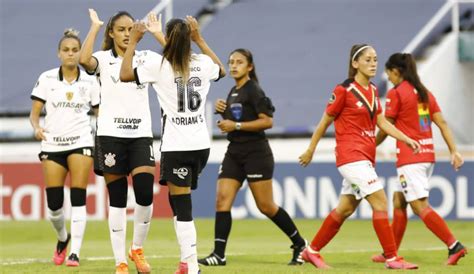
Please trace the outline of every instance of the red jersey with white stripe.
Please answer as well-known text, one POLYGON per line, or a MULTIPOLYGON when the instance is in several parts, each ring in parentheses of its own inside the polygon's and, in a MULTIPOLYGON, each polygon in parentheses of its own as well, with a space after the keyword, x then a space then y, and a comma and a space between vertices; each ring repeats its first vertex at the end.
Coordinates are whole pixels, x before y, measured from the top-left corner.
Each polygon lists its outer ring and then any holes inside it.
POLYGON ((376 148, 375 139, 375 128, 377 119, 377 115, 381 113, 380 101, 379 101, 377 88, 371 83, 367 90, 352 79, 348 79, 342 84, 336 86, 326 108, 326 113, 331 116, 335 117, 334 123, 336 134, 336 165, 339 166, 349 163, 364 160, 368 160, 375 164, 375 152, 376 148))
POLYGON ((416 89, 408 81, 404 81, 389 91, 387 95, 385 116, 395 120, 395 126, 401 131, 409 137, 417 141, 421 146, 419 154, 414 154, 412 149, 404 143, 397 141, 397 166, 408 164, 424 162, 435 162, 434 146, 433 143, 431 125, 433 114, 441 111, 434 96, 429 91, 429 104, 424 104, 419 102, 416 89))

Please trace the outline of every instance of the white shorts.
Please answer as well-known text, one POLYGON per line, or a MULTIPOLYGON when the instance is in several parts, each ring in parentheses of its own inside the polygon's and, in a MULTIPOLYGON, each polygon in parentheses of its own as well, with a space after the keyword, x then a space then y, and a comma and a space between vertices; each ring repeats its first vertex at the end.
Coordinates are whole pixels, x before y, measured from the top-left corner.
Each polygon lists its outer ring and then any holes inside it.
POLYGON ((434 167, 434 163, 428 163, 423 163, 408 164, 397 168, 397 171, 399 179, 399 183, 395 186, 394 190, 397 192, 402 192, 407 202, 411 202, 419 199, 429 197, 429 180, 433 172, 434 167))
POLYGON ((357 200, 359 200, 383 188, 382 184, 379 180, 374 168, 371 162, 367 160, 345 164, 337 168, 344 178, 341 191, 341 195, 354 195, 357 200))

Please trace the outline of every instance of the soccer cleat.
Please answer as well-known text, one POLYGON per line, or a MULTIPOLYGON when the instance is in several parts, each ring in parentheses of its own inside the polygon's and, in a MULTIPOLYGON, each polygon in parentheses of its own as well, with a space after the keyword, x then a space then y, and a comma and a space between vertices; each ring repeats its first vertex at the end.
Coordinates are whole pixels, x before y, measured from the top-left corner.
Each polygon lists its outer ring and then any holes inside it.
POLYGON ((226 264, 226 258, 221 258, 217 255, 214 253, 213 253, 208 256, 204 258, 200 259, 198 259, 198 263, 207 266, 225 266, 226 264))
POLYGON ((304 244, 302 245, 293 245, 289 248, 293 249, 293 253, 291 261, 287 264, 290 265, 300 265, 304 263, 304 261, 301 257, 301 254, 306 247, 308 246, 308 243, 305 238, 304 240, 304 244))
POLYGON ((151 268, 147 261, 146 260, 143 253, 144 253, 142 248, 137 249, 133 250, 134 249, 130 248, 129 253, 129 257, 135 264, 138 274, 148 274, 151 272, 151 268))
POLYGON ((386 261, 386 259, 383 253, 381 254, 373 255, 371 259, 372 259, 372 262, 379 263, 385 263, 386 261))
POLYGON ((456 265, 460 258, 465 256, 468 253, 466 248, 459 242, 457 242, 455 246, 451 249, 449 249, 448 258, 446 262, 446 265, 456 265))
POLYGON ((188 274, 188 267, 187 263, 183 262, 180 262, 180 263, 177 270, 176 269, 175 274, 188 274))
POLYGON ((66 257, 67 247, 71 237, 71 236, 68 232, 67 239, 65 242, 58 241, 57 244, 56 248, 54 252, 53 258, 53 262, 57 265, 62 265, 64 262, 66 257))
POLYGON ((68 258, 66 262, 66 266, 76 267, 79 266, 79 260, 78 256, 74 253, 71 253, 68 258))
POLYGON ((328 269, 331 267, 325 263, 323 258, 322 257, 319 253, 320 252, 314 253, 310 252, 310 247, 308 246, 301 252, 301 256, 303 260, 310 263, 316 267, 316 268, 323 269, 328 269))
POLYGON ((129 274, 128 265, 125 263, 120 263, 116 268, 115 274, 129 274))
POLYGON ((408 262, 407 262, 401 257, 396 257, 395 259, 390 261, 386 260, 385 265, 386 268, 389 269, 409 269, 407 270, 414 269, 418 269, 418 266, 415 264, 408 262))

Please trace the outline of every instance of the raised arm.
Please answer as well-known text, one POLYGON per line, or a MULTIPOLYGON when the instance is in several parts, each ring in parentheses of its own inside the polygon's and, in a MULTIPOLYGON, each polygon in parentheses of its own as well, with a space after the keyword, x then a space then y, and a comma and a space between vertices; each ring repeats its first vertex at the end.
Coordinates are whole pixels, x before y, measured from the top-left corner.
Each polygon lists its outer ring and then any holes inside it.
POLYGON ((453 167, 457 172, 463 164, 464 162, 462 155, 457 151, 457 149, 452 132, 449 127, 441 112, 437 112, 433 114, 433 122, 438 126, 451 154, 451 163, 453 167))
POLYGON ((103 23, 99 18, 95 10, 93 9, 89 9, 89 13, 91 21, 91 24, 89 32, 82 46, 81 53, 79 61, 86 71, 93 72, 98 67, 97 59, 92 56, 94 44, 98 33, 103 23))
POLYGON ((208 56, 212 59, 214 63, 218 65, 220 69, 219 73, 219 77, 221 78, 225 76, 226 74, 225 66, 223 64, 217 56, 209 46, 202 36, 200 32, 199 24, 195 18, 191 16, 186 16, 186 20, 188 23, 190 27, 191 31, 191 38, 200 49, 202 53, 208 56))
POLYGON ((138 43, 142 38, 146 30, 146 26, 140 22, 135 22, 130 33, 128 46, 124 54, 121 67, 120 74, 120 80, 123 82, 127 82, 136 81, 135 75, 132 64, 134 54, 136 47, 138 43))
POLYGON ((383 114, 379 114, 377 117, 377 124, 379 128, 385 132, 385 133, 398 140, 405 143, 413 149, 415 153, 419 152, 420 147, 419 143, 405 135, 405 134, 397 129, 394 125, 387 121, 383 114))
POLYGON ((155 13, 151 12, 150 12, 147 17, 146 29, 152 34, 162 47, 165 47, 166 43, 166 39, 165 36, 162 31, 162 27, 161 14, 159 14, 158 19, 155 13))
POLYGON ((305 167, 310 163, 312 159, 317 146, 321 138, 322 138, 330 124, 334 121, 335 117, 329 115, 325 112, 321 118, 321 119, 314 131, 311 140, 310 144, 307 149, 299 158, 299 163, 304 167, 305 167))
MULTIPOLYGON (((384 131, 380 129, 377 134, 376 137, 376 146, 380 145, 386 138, 388 135, 384 131)), ((388 117, 386 117, 386 120, 392 124, 395 124, 395 119, 388 117)))
POLYGON ((30 122, 34 130, 34 137, 38 140, 46 140, 46 138, 44 134, 44 130, 40 125, 39 123, 41 110, 43 109, 44 103, 40 101, 36 100, 33 100, 31 109, 30 116, 29 115, 30 122))

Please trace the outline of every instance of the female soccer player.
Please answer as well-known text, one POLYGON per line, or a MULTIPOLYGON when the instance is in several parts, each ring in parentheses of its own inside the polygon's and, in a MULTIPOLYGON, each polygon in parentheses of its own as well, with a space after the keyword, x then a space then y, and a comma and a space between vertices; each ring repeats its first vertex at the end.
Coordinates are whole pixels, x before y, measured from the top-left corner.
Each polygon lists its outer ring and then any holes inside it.
MULTIPOLYGON (((453 236, 446 223, 431 207, 428 200, 429 192, 429 180, 433 171, 435 159, 431 125, 431 120, 438 126, 451 154, 451 163, 456 171, 463 165, 463 158, 456 148, 452 132, 443 117, 435 98, 421 82, 417 73, 416 64, 411 54, 395 53, 386 62, 385 67, 388 79, 396 86, 387 93, 385 117, 401 131, 412 138, 418 141, 421 145, 420 153, 416 154, 411 153, 410 149, 403 143, 397 140, 397 172, 400 179, 393 196, 394 204, 394 214, 392 228, 397 246, 400 246, 407 224, 407 203, 409 203, 415 214, 419 216, 428 228, 442 241, 448 246, 448 256, 447 265, 456 265, 459 259, 467 253, 466 248, 453 236)), ((388 135, 383 131, 379 131, 376 137, 377 145, 383 142, 388 135)), ((371 257, 374 262, 385 262, 386 256, 382 254, 371 257)))
POLYGON ((217 100, 215 104, 216 112, 222 114, 223 120, 218 121, 218 126, 223 133, 227 133, 227 138, 230 142, 219 172, 217 187, 214 251, 210 255, 199 260, 200 264, 211 266, 226 265, 225 250, 232 223, 231 208, 237 193, 246 178, 250 188, 260 211, 273 221, 292 241, 293 256, 289 264, 294 265, 301 264, 302 260, 298 258, 301 252, 306 247, 306 242, 300 235, 294 223, 285 210, 277 206, 273 201, 272 182, 274 163, 272 151, 266 138, 264 130, 272 127, 274 108, 270 100, 259 86, 252 54, 248 49, 236 49, 230 54, 229 61, 230 75, 234 78, 236 85, 232 88, 225 101, 221 99, 217 100))
POLYGON ((366 44, 352 46, 350 51, 349 68, 349 79, 336 87, 328 103, 327 108, 313 134, 309 148, 299 157, 301 166, 306 166, 310 163, 318 143, 330 124, 334 121, 336 134, 336 164, 344 180, 338 205, 326 218, 309 246, 302 253, 302 258, 318 268, 329 268, 319 253, 322 248, 336 235, 343 223, 356 209, 363 198, 367 199, 373 210, 373 226, 387 258, 385 267, 395 269, 416 269, 417 265, 406 262, 401 258, 397 256, 397 250, 393 234, 388 220, 386 196, 382 184, 379 180, 373 166, 375 161, 375 125, 380 128, 415 151, 419 151, 419 144, 402 133, 384 118, 381 108, 376 87, 369 80, 375 76, 377 67, 377 56, 374 48, 366 44))
POLYGON ((209 155, 210 141, 204 111, 206 98, 209 91, 211 81, 215 81, 225 75, 225 68, 200 34, 198 23, 193 17, 188 16, 186 20, 178 19, 173 19, 168 22, 166 28, 166 44, 163 51, 163 56, 154 52, 150 52, 143 58, 143 63, 134 69, 132 65, 132 58, 137 44, 143 35, 145 26, 141 23, 136 23, 131 33, 128 47, 124 56, 120 74, 120 79, 125 82, 135 81, 138 86, 144 83, 152 83, 157 93, 159 102, 162 109, 162 126, 160 184, 167 185, 170 193, 170 202, 175 218, 175 228, 181 252, 181 261, 177 270, 176 274, 199 273, 196 245, 196 232, 192 214, 191 190, 197 188, 198 176, 206 164, 209 155), (201 49, 203 54, 192 54, 191 49, 191 40, 201 49))
MULTIPOLYGON (((90 8, 91 27, 83 47, 80 59, 80 63, 89 73, 98 75, 101 85, 101 97, 100 114, 98 118, 98 125, 95 160, 95 170, 98 175, 103 174, 107 185, 109 196, 109 225, 111 241, 116 264, 116 273, 128 273, 128 267, 126 255, 126 214, 128 185, 127 176, 131 173, 136 203, 134 213, 134 224, 133 241, 128 253, 130 259, 134 262, 139 273, 149 273, 151 269, 144 256, 143 245, 149 230, 153 206, 153 191, 155 164, 151 124, 151 118, 148 99, 148 84, 122 83, 119 74, 123 56, 129 44, 130 34, 134 19, 128 12, 122 11, 117 13, 109 19, 105 29, 102 50, 92 54, 94 42, 103 23, 94 10, 90 8)), ((147 52, 137 51, 133 57, 134 67, 142 63, 147 52)))
POLYGON ((31 94, 32 106, 30 117, 30 122, 34 129, 34 135, 37 140, 41 140, 41 151, 39 157, 42 164, 44 177, 46 185, 46 193, 48 209, 48 217, 56 231, 58 242, 54 252, 53 261, 56 265, 61 265, 65 261, 67 245, 71 239, 71 249, 66 264, 68 266, 79 266, 79 260, 80 250, 86 225, 86 190, 90 171, 93 161, 92 156, 93 140, 91 122, 88 113, 92 107, 96 115, 99 102, 99 86, 95 78, 79 71, 78 63, 81 47, 81 40, 77 37, 78 32, 72 29, 67 29, 60 40, 58 47, 58 56, 61 61, 61 66, 41 74, 31 94), (71 235, 67 233, 65 223, 63 207, 64 195, 64 184, 68 171, 70 175, 71 181, 70 198, 72 207, 71 214, 71 235), (46 113, 43 127, 40 124, 40 113, 44 106, 46 113))

